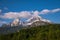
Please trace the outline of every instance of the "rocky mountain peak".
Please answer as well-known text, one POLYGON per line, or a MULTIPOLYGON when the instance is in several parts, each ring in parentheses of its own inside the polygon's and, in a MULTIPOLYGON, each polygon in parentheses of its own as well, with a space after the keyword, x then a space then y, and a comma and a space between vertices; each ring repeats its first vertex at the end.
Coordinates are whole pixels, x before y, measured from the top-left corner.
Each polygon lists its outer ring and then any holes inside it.
POLYGON ((16 26, 20 25, 20 21, 21 22, 19 18, 16 18, 16 20, 15 18, 11 24, 11 26, 16 26))

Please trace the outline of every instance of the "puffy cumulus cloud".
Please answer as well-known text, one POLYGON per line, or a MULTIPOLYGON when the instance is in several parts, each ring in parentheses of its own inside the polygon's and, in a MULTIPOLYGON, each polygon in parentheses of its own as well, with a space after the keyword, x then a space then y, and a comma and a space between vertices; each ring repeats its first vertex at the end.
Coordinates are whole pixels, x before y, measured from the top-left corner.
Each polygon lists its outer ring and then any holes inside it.
POLYGON ((3 14, 5 15, 0 15, 0 18, 6 18, 10 19, 17 18, 29 18, 31 16, 30 12, 26 11, 21 11, 23 12, 10 12, 3 14))
POLYGON ((19 15, 15 12, 9 12, 7 13, 3 14, 5 15, 0 15, 1 18, 9 18, 10 19, 19 17, 17 16, 19 15))
POLYGON ((45 9, 41 11, 35 10, 37 11, 26 11, 16 12, 12 12, 4 13, 4 15, 0 15, 0 18, 6 18, 11 19, 20 17, 18 18, 29 18, 33 16, 39 16, 39 14, 46 14, 51 13, 60 12, 60 8, 58 8, 56 9, 51 10, 45 9))
POLYGON ((19 13, 19 17, 26 18, 28 18, 32 16, 31 12, 27 11, 23 11, 19 13))

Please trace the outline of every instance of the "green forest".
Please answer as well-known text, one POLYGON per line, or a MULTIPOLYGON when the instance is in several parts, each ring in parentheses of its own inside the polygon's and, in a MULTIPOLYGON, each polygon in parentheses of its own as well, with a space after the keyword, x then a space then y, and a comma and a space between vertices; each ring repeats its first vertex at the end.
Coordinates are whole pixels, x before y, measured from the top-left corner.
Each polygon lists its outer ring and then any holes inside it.
POLYGON ((34 27, 23 28, 18 32, 10 34, 2 35, 0 35, 0 40, 60 40, 60 24, 51 24, 49 25, 45 25, 34 27))

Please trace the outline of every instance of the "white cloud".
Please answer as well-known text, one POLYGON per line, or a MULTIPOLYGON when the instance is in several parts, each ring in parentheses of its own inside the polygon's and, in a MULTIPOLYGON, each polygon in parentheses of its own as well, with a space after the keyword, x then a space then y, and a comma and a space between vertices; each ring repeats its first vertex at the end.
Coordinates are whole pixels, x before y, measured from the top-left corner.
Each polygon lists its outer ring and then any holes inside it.
POLYGON ((30 12, 28 11, 23 11, 19 13, 19 17, 26 18, 30 18, 28 17, 32 16, 30 12))
POLYGON ((46 9, 43 10, 39 13, 41 14, 45 14, 50 12, 50 10, 46 9))
POLYGON ((40 14, 42 14, 53 13, 60 12, 60 8, 58 8, 56 9, 51 10, 45 9, 40 12, 40 14))
POLYGON ((11 19, 20 17, 18 18, 28 18, 32 16, 38 16, 40 14, 46 14, 51 13, 55 13, 60 11, 60 8, 55 9, 51 10, 45 9, 41 11, 26 11, 16 12, 12 12, 4 13, 4 15, 0 15, 0 18, 6 18, 11 19))
POLYGON ((16 12, 7 12, 9 13, 5 13, 5 14, 0 16, 0 17, 4 18, 7 18, 12 19, 13 18, 17 18, 18 16, 16 12))
POLYGON ((40 11, 33 11, 33 15, 38 16, 39 12, 40 11))
MULTIPOLYGON (((0 15, 0 18, 10 19, 14 19, 19 17, 20 18, 29 18, 33 16, 39 16, 39 14, 44 14, 53 13, 60 12, 60 8, 55 9, 51 10, 45 9, 41 11, 35 10, 37 11, 26 11, 16 12, 12 12, 4 13, 4 15, 0 15)), ((2 21, 0 21, 0 25, 7 23, 8 22, 2 21)), ((0 10, 0 14, 2 11, 3 10, 0 10)))
POLYGON ((0 18, 6 18, 11 19, 16 18, 20 17, 18 18, 27 18, 31 16, 30 12, 26 11, 21 11, 23 12, 10 12, 3 14, 5 15, 0 15, 0 18))
POLYGON ((60 8, 55 9, 51 10, 52 13, 59 12, 60 10, 60 8))

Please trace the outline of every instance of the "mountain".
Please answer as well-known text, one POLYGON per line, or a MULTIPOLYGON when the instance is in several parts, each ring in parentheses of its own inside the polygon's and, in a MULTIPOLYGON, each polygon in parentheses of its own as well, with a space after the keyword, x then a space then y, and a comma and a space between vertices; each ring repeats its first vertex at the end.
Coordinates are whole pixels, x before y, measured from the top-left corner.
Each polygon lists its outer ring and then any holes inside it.
POLYGON ((41 18, 43 17, 37 16, 33 16, 26 21, 27 22, 23 22, 19 19, 21 18, 17 18, 13 20, 10 24, 3 24, 1 28, 0 26, 0 34, 5 34, 12 33, 19 32, 20 29, 27 27, 35 27, 36 25, 36 27, 41 25, 45 25, 50 24, 52 23, 48 20, 41 18))
MULTIPOLYGON (((18 32, 13 33, 9 33, 9 31, 7 30, 9 34, 4 34, 6 35, 0 34, 0 40, 60 40, 60 24, 52 24, 50 25, 46 25, 34 27, 22 29, 18 32)), ((3 32, 5 32, 4 30, 3 32)), ((16 28, 17 28, 17 27, 16 26, 16 28)), ((0 28, 0 30, 1 30, 1 29, 0 28)))
POLYGON ((0 34, 7 34, 12 33, 19 32, 20 28, 21 30, 23 26, 21 25, 22 23, 19 18, 15 19, 11 22, 11 23, 7 25, 8 24, 3 24, 1 28, 0 26, 0 34))
POLYGON ((15 18, 11 24, 11 26, 18 26, 22 24, 22 23, 19 18, 16 18, 16 20, 15 18))
POLYGON ((11 22, 11 26, 20 26, 18 25, 27 26, 37 26, 42 25, 49 24, 53 23, 49 20, 43 19, 42 17, 38 16, 33 16, 27 20, 25 21, 27 22, 23 22, 19 19, 21 18, 17 18, 15 19, 11 22))
POLYGON ((51 24, 51 21, 49 20, 43 19, 42 17, 38 16, 32 16, 31 18, 27 20, 25 26, 29 25, 30 26, 36 26, 48 24, 51 24))

